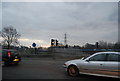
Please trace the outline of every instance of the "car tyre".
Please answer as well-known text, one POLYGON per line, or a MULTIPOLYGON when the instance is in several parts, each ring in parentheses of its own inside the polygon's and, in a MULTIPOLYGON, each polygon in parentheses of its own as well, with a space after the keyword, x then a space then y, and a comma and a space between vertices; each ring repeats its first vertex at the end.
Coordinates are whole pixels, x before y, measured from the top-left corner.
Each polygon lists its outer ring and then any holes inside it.
POLYGON ((74 77, 75 77, 79 75, 79 71, 77 67, 72 65, 73 66, 69 66, 67 70, 68 75, 74 77))
POLYGON ((1 63, 2 66, 5 66, 5 62, 3 60, 1 63))
POLYGON ((17 63, 13 64, 15 65, 19 65, 18 61, 17 63))
POLYGON ((4 66, 9 66, 11 64, 8 62, 4 62, 4 66))

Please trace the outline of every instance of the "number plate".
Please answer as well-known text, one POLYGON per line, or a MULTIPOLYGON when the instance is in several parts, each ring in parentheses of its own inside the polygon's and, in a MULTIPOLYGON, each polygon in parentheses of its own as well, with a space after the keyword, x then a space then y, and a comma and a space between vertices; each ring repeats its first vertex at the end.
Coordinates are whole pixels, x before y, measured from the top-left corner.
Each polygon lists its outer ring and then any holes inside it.
POLYGON ((19 61, 19 59, 15 59, 12 61, 19 61))

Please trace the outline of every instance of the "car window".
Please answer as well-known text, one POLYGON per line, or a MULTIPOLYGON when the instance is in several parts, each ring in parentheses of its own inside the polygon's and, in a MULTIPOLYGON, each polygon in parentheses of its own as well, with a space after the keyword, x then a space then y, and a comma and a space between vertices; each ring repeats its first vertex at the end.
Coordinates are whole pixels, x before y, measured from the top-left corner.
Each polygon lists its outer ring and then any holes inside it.
POLYGON ((89 61, 105 61, 106 59, 106 54, 99 54, 97 55, 96 55, 90 58, 89 61))
POLYGON ((2 51, 2 54, 5 54, 6 52, 7 51, 2 51))
POLYGON ((7 51, 2 51, 2 54, 7 54, 7 51))
POLYGON ((119 61, 120 63, 120 55, 118 54, 108 54, 108 59, 106 60, 111 61, 119 61))
POLYGON ((17 52, 15 51, 11 51, 10 50, 11 54, 15 54, 17 52))

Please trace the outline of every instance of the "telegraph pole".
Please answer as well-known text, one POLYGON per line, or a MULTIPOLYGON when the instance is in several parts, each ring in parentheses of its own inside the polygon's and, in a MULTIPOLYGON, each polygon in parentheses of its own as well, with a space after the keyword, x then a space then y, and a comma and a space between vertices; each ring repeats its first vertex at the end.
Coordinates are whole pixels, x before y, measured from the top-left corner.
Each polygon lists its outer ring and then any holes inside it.
POLYGON ((65 32, 64 37, 64 44, 66 47, 67 43, 67 34, 65 32))

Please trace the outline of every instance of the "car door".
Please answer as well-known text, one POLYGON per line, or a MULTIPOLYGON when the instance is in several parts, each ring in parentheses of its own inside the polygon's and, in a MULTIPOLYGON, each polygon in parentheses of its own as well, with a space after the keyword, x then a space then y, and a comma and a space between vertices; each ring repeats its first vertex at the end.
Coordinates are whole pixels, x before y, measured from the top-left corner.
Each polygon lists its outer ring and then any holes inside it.
POLYGON ((102 74, 102 72, 101 72, 103 68, 104 63, 106 59, 106 54, 98 53, 100 54, 97 54, 85 60, 84 63, 83 63, 78 67, 82 67, 80 68, 82 72, 87 73, 98 74, 102 74))
POLYGON ((120 62, 120 54, 113 53, 109 53, 108 55, 107 53, 107 61, 104 63, 103 68, 105 72, 105 75, 118 76, 120 76, 119 72, 120 74, 120 66, 119 68, 120 62))

